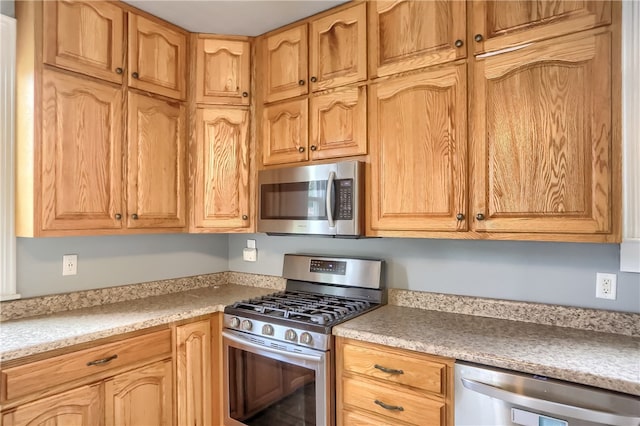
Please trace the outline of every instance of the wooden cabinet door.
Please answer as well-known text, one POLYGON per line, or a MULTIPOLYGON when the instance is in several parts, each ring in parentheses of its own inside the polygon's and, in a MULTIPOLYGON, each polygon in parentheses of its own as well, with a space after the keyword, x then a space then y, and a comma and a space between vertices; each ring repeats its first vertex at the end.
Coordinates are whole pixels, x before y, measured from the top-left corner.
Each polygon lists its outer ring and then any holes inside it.
POLYGON ((40 194, 41 200, 41 229, 45 231, 76 230, 119 229, 122 225, 117 215, 122 213, 122 97, 121 90, 116 87, 44 69, 43 76, 41 172, 40 194))
POLYGON ((317 159, 334 158, 349 156, 363 155, 367 153, 367 107, 366 86, 348 88, 313 97, 310 100, 310 155, 313 160, 317 159))
POLYGON ((307 99, 300 99, 263 107, 262 125, 263 163, 267 165, 298 162, 308 160, 308 129, 308 104, 307 99))
POLYGON ((177 99, 185 99, 186 89, 186 50, 187 38, 186 34, 140 16, 133 13, 128 13, 128 65, 128 86, 177 99))
POLYGON ((115 4, 99 1, 75 1, 62 0, 43 2, 43 23, 44 27, 43 48, 44 62, 59 67, 118 83, 122 83, 125 66, 124 51, 124 11, 115 4))
POLYGON ((197 108, 197 131, 195 151, 193 156, 194 166, 194 198, 192 207, 194 211, 194 222, 192 226, 196 231, 208 229, 233 229, 237 231, 248 231, 251 223, 250 217, 249 150, 248 130, 249 124, 249 110, 240 108, 221 107, 217 108, 197 108))
POLYGON ((2 415, 2 425, 7 426, 67 426, 86 425, 99 426, 104 424, 103 417, 101 383, 85 386, 20 406, 16 410, 8 412, 2 415))
POLYGON ((106 426, 144 426, 148 425, 169 426, 173 424, 172 373, 171 360, 166 360, 120 374, 105 382, 105 412, 106 426))
POLYGON ((214 38, 199 38, 197 42, 196 65, 196 103, 211 103, 249 105, 250 79, 250 45, 248 41, 222 39, 214 38))
POLYGON ((266 37, 262 42, 262 69, 264 73, 264 96, 265 102, 272 102, 308 93, 307 79, 308 75, 308 64, 307 25, 303 24, 288 30, 266 37))
POLYGON ((313 91, 326 89, 364 80, 367 78, 366 27, 366 4, 362 3, 355 6, 311 22, 310 37, 310 57, 309 61, 310 71, 310 84, 313 91))
POLYGON ((212 385, 211 364, 212 360, 211 345, 212 338, 209 319, 176 327, 176 367, 177 387, 176 391, 177 399, 177 425, 205 426, 212 424, 212 385))
POLYGON ((611 128, 611 34, 603 29, 536 43, 524 48, 475 61, 472 110, 473 184, 472 214, 482 220, 474 219, 473 227, 478 231, 544 233, 605 233, 611 230, 611 187, 612 183, 611 128))
POLYGON ((371 76, 383 76, 455 60, 466 56, 466 1, 428 1, 396 0, 369 2, 369 59, 371 76))
POLYGON ((185 109, 182 104, 169 102, 134 93, 129 93, 127 197, 128 211, 127 226, 131 228, 181 228, 186 225, 185 214, 185 109))
POLYGON ((611 1, 593 1, 577 0, 573 1, 525 0, 502 1, 488 0, 473 0, 471 4, 471 32, 473 36, 474 54, 497 50, 539 40, 568 34, 611 23, 611 1))
POLYGON ((466 220, 457 220, 456 215, 465 213, 466 207, 466 64, 458 64, 430 70, 423 73, 385 81, 371 86, 370 108, 371 178, 368 193, 370 219, 369 223, 374 235, 379 231, 461 231, 467 229, 466 220))

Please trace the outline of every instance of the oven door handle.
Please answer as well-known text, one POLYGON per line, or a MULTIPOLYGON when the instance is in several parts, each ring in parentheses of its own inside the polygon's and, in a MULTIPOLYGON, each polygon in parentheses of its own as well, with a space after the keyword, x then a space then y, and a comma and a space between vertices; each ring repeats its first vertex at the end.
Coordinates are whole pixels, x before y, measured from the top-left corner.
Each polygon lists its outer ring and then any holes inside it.
POLYGON ((333 170, 329 174, 327 182, 326 197, 325 199, 327 215, 328 225, 331 229, 335 227, 335 221, 333 217, 333 213, 332 208, 334 195, 333 186, 336 174, 333 170))
POLYGON ((309 361, 318 362, 322 361, 324 354, 316 356, 315 355, 292 352, 287 351, 268 346, 263 346, 238 337, 232 334, 223 331, 222 333, 223 337, 241 345, 247 348, 256 349, 278 354, 298 359, 308 360, 309 361))

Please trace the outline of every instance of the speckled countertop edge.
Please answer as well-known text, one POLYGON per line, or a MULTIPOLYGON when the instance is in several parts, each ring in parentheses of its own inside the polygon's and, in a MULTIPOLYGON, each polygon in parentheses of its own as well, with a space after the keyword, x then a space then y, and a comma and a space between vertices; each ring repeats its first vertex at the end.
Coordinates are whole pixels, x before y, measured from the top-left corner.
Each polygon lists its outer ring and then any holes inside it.
POLYGON ((564 380, 640 396, 640 338, 636 337, 515 321, 388 305, 337 326, 333 328, 333 335, 426 353, 564 380))

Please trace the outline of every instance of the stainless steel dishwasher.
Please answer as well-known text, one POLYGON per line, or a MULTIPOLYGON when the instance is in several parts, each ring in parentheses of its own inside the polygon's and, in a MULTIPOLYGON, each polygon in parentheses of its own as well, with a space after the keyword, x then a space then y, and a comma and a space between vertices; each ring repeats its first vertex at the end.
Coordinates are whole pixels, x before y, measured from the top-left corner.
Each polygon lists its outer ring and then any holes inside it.
POLYGON ((640 426, 640 398, 628 395, 543 377, 458 361, 455 366, 455 426, 462 426, 590 426, 599 425, 640 426))

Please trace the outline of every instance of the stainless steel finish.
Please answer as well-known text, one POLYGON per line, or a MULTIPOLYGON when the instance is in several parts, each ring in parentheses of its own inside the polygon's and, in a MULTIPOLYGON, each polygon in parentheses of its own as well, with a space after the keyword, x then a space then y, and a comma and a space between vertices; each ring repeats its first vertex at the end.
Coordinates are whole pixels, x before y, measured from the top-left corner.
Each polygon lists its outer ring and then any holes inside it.
POLYGON ((241 322, 240 318, 234 317, 229 319, 229 326, 232 328, 237 328, 240 326, 241 322))
POLYGON ((302 332, 300 336, 300 343, 307 345, 309 345, 312 343, 313 339, 310 333, 306 332, 302 332))
POLYGON ((249 320, 245 320, 247 319, 243 320, 241 324, 241 328, 246 331, 251 331, 252 329, 252 322, 249 320))
POLYGON ((283 277, 292 280, 355 287, 378 289, 382 288, 382 260, 375 259, 351 258, 307 255, 303 254, 284 254, 283 277), (346 262, 346 267, 344 275, 320 272, 310 272, 311 261, 316 259, 325 261, 346 262))
POLYGON ((270 324, 264 324, 262 328, 262 334, 268 336, 273 336, 274 334, 274 327, 270 324))
POLYGON ((272 234, 294 234, 356 237, 364 234, 364 163, 351 160, 325 164, 264 170, 259 172, 258 181, 258 210, 257 231, 272 234), (336 179, 353 179, 353 220, 335 220, 335 226, 331 226, 328 220, 262 219, 262 185, 269 184, 317 181, 326 181, 332 172, 336 179))
MULTIPOLYGON (((560 424, 565 421, 568 426, 593 426, 597 425, 640 426, 640 398, 533 375, 486 367, 458 361, 455 367, 455 425, 460 426, 488 426, 512 424, 512 416, 525 414, 534 419, 538 417, 556 419, 555 423, 544 424, 560 424)), ((529 423, 517 422, 524 425, 529 423)))
POLYGON ((291 341, 292 342, 296 342, 297 340, 297 335, 296 331, 292 329, 287 329, 284 336, 285 340, 291 341))
POLYGON ((336 172, 331 171, 328 178, 327 183, 327 190, 325 199, 327 215, 328 224, 329 228, 335 228, 335 222, 333 217, 332 208, 334 201, 333 193, 334 195, 333 186, 336 176, 336 172))

